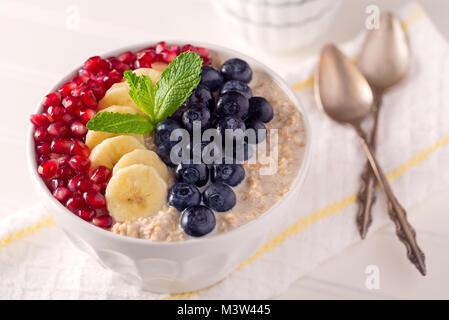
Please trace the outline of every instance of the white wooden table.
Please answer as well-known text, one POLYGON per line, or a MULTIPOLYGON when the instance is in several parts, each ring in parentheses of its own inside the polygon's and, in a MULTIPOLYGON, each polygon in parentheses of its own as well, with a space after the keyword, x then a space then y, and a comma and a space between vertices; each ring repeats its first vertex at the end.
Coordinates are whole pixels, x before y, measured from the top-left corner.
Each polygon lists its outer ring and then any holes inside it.
MULTIPOLYGON (((221 24, 208 0, 125 1, 125 5, 110 1, 70 0, 63 1, 53 0, 26 1, 2 0, 0 4, 0 32, 2 43, 0 54, 0 83, 3 113, 0 119, 1 144, 0 173, 0 217, 30 205, 39 200, 30 183, 26 166, 24 141, 28 124, 28 118, 35 105, 59 76, 74 68, 88 56, 126 45, 147 40, 192 39, 225 45, 250 54, 282 73, 293 63, 299 63, 307 56, 318 53, 320 46, 327 41, 339 42, 351 39, 362 28, 365 17, 364 10, 373 1, 367 0, 345 0, 334 27, 313 45, 297 53, 286 56, 272 56, 245 46, 230 37, 225 25, 221 24)), ((296 281, 280 298, 288 299, 395 298, 449 298, 449 278, 446 273, 449 268, 449 200, 446 192, 434 196, 421 205, 413 209, 413 223, 420 226, 419 239, 426 251, 429 268, 429 276, 421 279, 418 273, 400 273, 401 265, 388 263, 391 256, 404 255, 402 244, 395 240, 392 226, 386 227, 362 243, 350 248, 322 265, 308 275, 296 281), (380 289, 367 290, 365 283, 367 278, 366 265, 375 265, 380 267, 380 289), (407 285, 412 278, 415 286, 407 285)), ((445 15, 449 9, 449 2, 442 0, 423 0, 421 2, 442 32, 449 40, 449 24, 445 15)), ((377 0, 382 9, 396 8, 408 1, 377 0)), ((408 263, 404 256, 403 263, 408 263)))

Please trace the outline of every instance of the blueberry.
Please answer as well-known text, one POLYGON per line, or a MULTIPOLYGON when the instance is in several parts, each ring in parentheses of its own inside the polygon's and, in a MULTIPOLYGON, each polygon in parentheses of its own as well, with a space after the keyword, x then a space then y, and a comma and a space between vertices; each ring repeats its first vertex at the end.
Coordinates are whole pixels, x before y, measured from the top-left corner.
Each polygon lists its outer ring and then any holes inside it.
POLYGON ((251 88, 247 85, 247 83, 237 80, 232 80, 225 82, 220 91, 220 94, 224 94, 228 92, 233 91, 238 92, 242 94, 247 98, 249 99, 253 96, 251 88))
POLYGON ((272 120, 274 115, 273 113, 273 109, 271 105, 265 98, 261 97, 253 97, 249 99, 249 113, 248 118, 255 120, 258 120, 266 123, 271 121, 272 120))
POLYGON ((176 170, 176 176, 178 181, 196 185, 197 187, 201 187, 205 185, 208 181, 209 177, 209 170, 205 164, 201 163, 202 164, 179 164, 176 170))
MULTIPOLYGON (((171 154, 172 148, 178 144, 173 145, 169 144, 164 144, 157 146, 156 152, 163 162, 168 166, 173 167, 181 163, 189 162, 190 160, 190 156, 184 157, 183 152, 182 154, 183 149, 180 148, 178 152, 178 159, 173 159, 173 161, 172 162, 171 154)), ((188 148, 187 145, 186 148, 188 148)))
POLYGON ((188 101, 186 101, 168 118, 181 122, 182 120, 182 115, 190 106, 190 102, 188 101))
POLYGON ((213 67, 208 65, 204 65, 202 68, 201 77, 201 81, 200 83, 205 85, 213 92, 218 90, 221 86, 223 82, 223 77, 219 71, 213 67))
POLYGON ((245 170, 241 164, 228 164, 224 163, 222 164, 213 164, 212 169, 211 178, 213 182, 221 182, 231 186, 236 186, 242 182, 245 177, 245 170))
POLYGON ((220 116, 228 116, 235 115, 242 119, 246 118, 248 114, 249 104, 248 99, 243 95, 237 92, 231 91, 220 96, 217 102, 216 107, 216 113, 220 116))
POLYGON ((156 125, 155 132, 155 144, 159 146, 163 144, 172 145, 181 140, 181 136, 177 141, 170 141, 170 136, 172 132, 173 131, 181 128, 180 124, 176 121, 172 119, 167 119, 161 122, 160 122, 156 125))
POLYGON ((231 187, 225 184, 220 182, 210 184, 203 193, 203 200, 206 205, 213 210, 219 212, 223 212, 227 211, 231 209, 235 206, 236 202, 236 196, 234 192, 231 187))
POLYGON ((244 132, 246 129, 245 123, 238 117, 234 116, 228 116, 219 120, 217 125, 217 129, 221 134, 221 135, 227 139, 240 140, 241 140, 244 135, 244 132), (234 131, 239 129, 243 131, 234 131), (231 130, 226 130, 226 129, 230 129, 231 130))
POLYGON ((240 164, 246 161, 250 158, 252 158, 254 154, 254 150, 252 146, 245 141, 238 141, 236 146, 233 150, 233 158, 235 161, 234 163, 240 164))
POLYGON ((182 182, 178 182, 169 190, 168 199, 168 204, 175 208, 179 211, 181 211, 190 206, 199 205, 201 202, 201 196, 200 192, 196 186, 192 184, 182 182))
POLYGON ((193 91, 189 99, 189 102, 195 104, 202 104, 210 109, 213 108, 214 102, 214 98, 211 91, 210 90, 206 85, 200 83, 193 91))
POLYGON ((250 82, 252 78, 252 71, 248 63, 242 60, 237 58, 227 60, 222 66, 221 69, 222 74, 226 80, 237 80, 242 81, 246 83, 250 82))
POLYGON ((205 235, 211 232, 215 228, 216 222, 215 215, 210 209, 205 206, 200 205, 196 205, 187 208, 182 212, 180 222, 181 227, 184 231, 187 234, 194 237, 200 237, 205 235))
POLYGON ((201 125, 202 130, 207 128, 210 126, 211 116, 209 109, 201 104, 193 104, 190 108, 185 111, 182 116, 182 121, 183 125, 187 130, 192 131, 193 127, 193 121, 199 121, 201 125))
POLYGON ((255 140, 251 139, 248 139, 247 143, 253 144, 257 144, 265 140, 267 135, 267 130, 265 126, 261 121, 255 120, 250 120, 246 122, 246 128, 254 130, 255 138, 254 136, 255 140))
POLYGON ((191 156, 193 161, 197 161, 195 163, 199 161, 205 164, 212 164, 214 161, 222 158, 222 149, 221 144, 222 143, 218 144, 214 141, 202 141, 199 143, 193 144, 193 143, 189 145, 190 151, 191 156))

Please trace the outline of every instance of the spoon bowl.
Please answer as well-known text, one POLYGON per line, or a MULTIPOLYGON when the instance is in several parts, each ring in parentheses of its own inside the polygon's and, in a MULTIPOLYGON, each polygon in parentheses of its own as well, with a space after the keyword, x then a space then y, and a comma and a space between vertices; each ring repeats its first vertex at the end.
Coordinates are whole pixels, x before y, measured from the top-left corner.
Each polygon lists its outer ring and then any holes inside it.
POLYGON ((369 114, 373 106, 374 96, 369 84, 361 73, 353 63, 333 44, 327 44, 322 49, 320 61, 316 74, 315 80, 315 93, 318 106, 332 119, 340 123, 347 124, 352 124, 359 123, 363 118, 369 114))

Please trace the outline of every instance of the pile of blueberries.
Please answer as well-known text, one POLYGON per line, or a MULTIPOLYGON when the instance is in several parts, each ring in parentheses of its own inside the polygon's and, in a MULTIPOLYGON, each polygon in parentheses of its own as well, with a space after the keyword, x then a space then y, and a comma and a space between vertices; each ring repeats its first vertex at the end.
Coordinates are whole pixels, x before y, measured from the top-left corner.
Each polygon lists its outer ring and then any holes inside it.
POLYGON ((232 188, 241 183, 245 176, 245 171, 241 163, 251 157, 251 144, 259 143, 266 138, 267 131, 264 124, 273 119, 273 109, 269 102, 263 97, 253 97, 252 91, 248 84, 251 80, 253 73, 248 63, 240 59, 234 58, 227 61, 222 65, 220 71, 209 65, 202 66, 201 81, 192 94, 170 118, 158 124, 155 130, 155 141, 158 155, 169 166, 176 167, 176 173, 177 183, 170 189, 168 197, 168 204, 182 213, 180 223, 182 229, 190 236, 199 237, 208 234, 215 228, 216 222, 214 212, 225 212, 233 208, 236 203, 236 196, 232 188), (192 133, 194 120, 200 123, 202 131, 212 128, 217 130, 224 139, 218 142, 214 141, 201 141, 200 145, 189 145, 189 160, 194 157, 194 153, 199 154, 210 144, 214 144, 212 148, 207 149, 219 153, 223 160, 218 163, 205 163, 201 157, 201 163, 182 160, 181 163, 173 163, 170 157, 171 150, 179 141, 170 141, 170 135, 174 130, 183 128, 192 133), (251 142, 243 136, 240 140, 238 135, 229 135, 230 131, 225 129, 237 130, 254 129, 256 139, 251 142), (232 154, 226 154, 223 142, 230 139, 234 145, 232 154), (239 148, 243 148, 242 152, 236 152, 239 148), (238 155, 243 155, 243 159, 238 159, 238 155), (210 177, 211 183, 207 185, 210 177), (203 189, 202 195, 199 188, 203 189))

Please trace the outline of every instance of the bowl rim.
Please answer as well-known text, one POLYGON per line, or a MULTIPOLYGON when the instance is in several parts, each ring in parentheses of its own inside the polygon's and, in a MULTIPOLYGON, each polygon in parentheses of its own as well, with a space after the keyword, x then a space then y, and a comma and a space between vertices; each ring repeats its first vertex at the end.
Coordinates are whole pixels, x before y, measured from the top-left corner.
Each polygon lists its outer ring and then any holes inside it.
MULTIPOLYGON (((76 216, 59 202, 55 199, 43 180, 38 174, 35 153, 35 142, 33 138, 33 130, 34 126, 30 123, 28 128, 26 149, 28 168, 33 177, 33 183, 37 184, 38 191, 55 206, 58 210, 51 213, 52 216, 59 214, 57 211, 63 211, 66 215, 67 219, 71 219, 73 223, 89 232, 97 233, 98 236, 107 238, 113 241, 118 241, 141 246, 141 245, 161 248, 194 246, 206 242, 210 244, 230 238, 239 233, 246 233, 249 228, 256 228, 263 223, 269 216, 273 215, 277 208, 290 197, 292 196, 294 190, 299 190, 305 179, 311 160, 311 131, 310 124, 303 106, 298 99, 292 88, 275 72, 264 64, 255 59, 237 51, 226 47, 209 43, 197 41, 179 40, 173 40, 171 39, 166 42, 179 45, 189 44, 206 48, 213 52, 227 56, 238 57, 244 59, 254 68, 260 69, 266 72, 272 79, 287 95, 301 115, 304 124, 306 140, 303 160, 300 168, 295 178, 291 184, 288 192, 266 211, 253 220, 241 226, 225 232, 215 234, 209 237, 191 238, 181 241, 167 242, 169 241, 153 241, 149 239, 140 238, 136 238, 115 233, 96 226, 76 216)), ((140 43, 126 46, 111 50, 99 55, 104 58, 111 56, 115 56, 122 52, 140 50, 146 47, 154 46, 158 41, 148 41, 140 43)), ((52 92, 71 79, 83 65, 81 65, 70 72, 48 90, 48 92, 52 92)), ((42 107, 41 99, 34 110, 37 114, 41 111, 42 107)))

